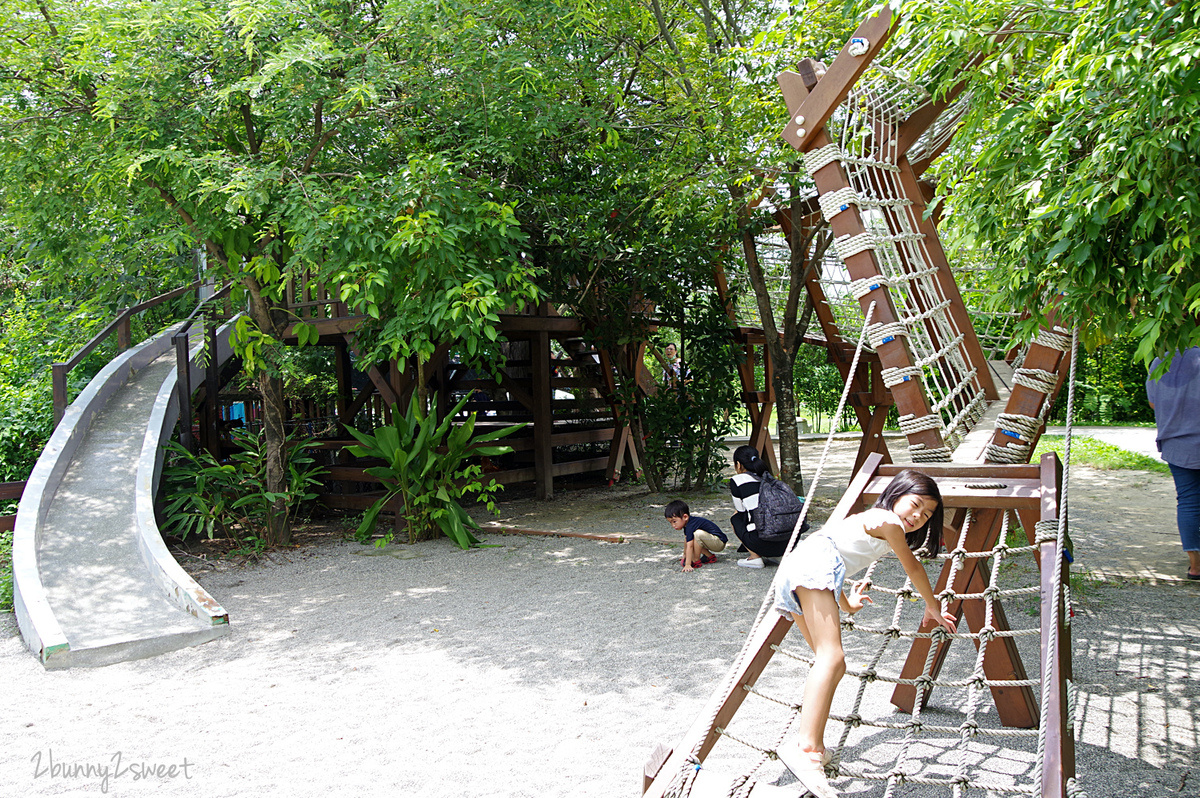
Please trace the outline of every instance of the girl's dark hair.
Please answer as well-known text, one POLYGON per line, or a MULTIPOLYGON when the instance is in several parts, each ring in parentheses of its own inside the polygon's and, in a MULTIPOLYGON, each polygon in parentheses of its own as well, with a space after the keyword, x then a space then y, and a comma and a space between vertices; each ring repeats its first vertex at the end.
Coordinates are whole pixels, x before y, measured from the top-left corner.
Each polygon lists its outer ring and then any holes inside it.
POLYGON ((770 473, 770 469, 766 462, 762 460, 757 450, 752 445, 741 445, 735 451, 733 457, 734 462, 740 464, 748 472, 760 478, 765 473, 770 473))
POLYGON ((940 552, 944 514, 943 501, 939 488, 934 480, 925 474, 912 470, 904 470, 895 476, 876 500, 874 507, 892 510, 896 502, 904 495, 912 494, 933 499, 937 502, 937 506, 924 526, 905 535, 906 541, 912 551, 919 552, 924 548, 926 557, 934 557, 940 552))

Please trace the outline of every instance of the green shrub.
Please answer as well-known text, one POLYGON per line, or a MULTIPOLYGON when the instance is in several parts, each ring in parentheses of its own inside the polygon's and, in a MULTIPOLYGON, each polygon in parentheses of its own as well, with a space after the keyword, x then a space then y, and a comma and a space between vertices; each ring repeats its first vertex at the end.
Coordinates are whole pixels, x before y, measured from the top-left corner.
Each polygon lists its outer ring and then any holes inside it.
POLYGON ((309 441, 298 441, 291 435, 287 440, 287 465, 288 475, 285 491, 277 493, 266 490, 266 460, 263 454, 265 435, 235 429, 232 433, 233 442, 241 448, 225 462, 219 462, 206 450, 194 455, 176 441, 167 442, 171 462, 163 470, 162 489, 166 497, 161 517, 163 531, 185 539, 191 536, 227 538, 237 542, 240 547, 258 550, 264 549, 267 528, 277 501, 282 498, 287 516, 280 528, 290 528, 304 503, 317 497, 310 489, 318 483, 324 470, 302 451, 309 441))
POLYGON ((12 559, 12 531, 0 531, 0 611, 13 611, 12 559))
MULTIPOLYGON (((470 397, 464 397, 439 424, 436 398, 430 413, 424 413, 414 392, 407 413, 401 414, 397 406, 392 406, 392 424, 381 427, 370 434, 347 428, 361 444, 347 447, 347 451, 358 457, 382 459, 383 465, 367 468, 366 472, 380 481, 386 489, 385 495, 368 510, 356 532, 356 538, 365 543, 374 533, 379 512, 394 498, 399 497, 403 507, 401 514, 406 526, 410 543, 443 533, 463 549, 479 544, 472 532, 480 527, 463 509, 458 500, 472 494, 485 502, 490 512, 495 510, 492 495, 502 486, 481 482, 482 467, 468 460, 474 457, 502 455, 512 451, 510 447, 484 445, 517 431, 523 423, 473 437, 476 417, 473 412, 457 427, 452 423, 470 397)), ((389 530, 376 545, 383 546, 394 540, 389 530)))

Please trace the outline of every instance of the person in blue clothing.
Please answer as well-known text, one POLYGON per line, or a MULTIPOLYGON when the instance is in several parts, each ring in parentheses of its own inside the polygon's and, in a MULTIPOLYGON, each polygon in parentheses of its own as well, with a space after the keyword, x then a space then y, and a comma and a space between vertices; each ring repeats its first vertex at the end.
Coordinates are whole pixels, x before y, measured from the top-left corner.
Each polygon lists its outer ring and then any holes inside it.
POLYGON ((1155 413, 1158 448, 1171 471, 1177 493, 1177 520, 1182 546, 1189 560, 1186 579, 1200 580, 1200 347, 1193 347, 1175 353, 1166 372, 1157 379, 1152 377, 1164 358, 1155 358, 1146 386, 1149 403, 1155 413))
POLYGON ((681 563, 683 572, 689 572, 704 565, 717 562, 716 554, 724 549, 728 539, 724 532, 712 521, 690 514, 689 506, 683 500, 673 500, 664 508, 664 515, 672 528, 685 534, 685 550, 681 563))

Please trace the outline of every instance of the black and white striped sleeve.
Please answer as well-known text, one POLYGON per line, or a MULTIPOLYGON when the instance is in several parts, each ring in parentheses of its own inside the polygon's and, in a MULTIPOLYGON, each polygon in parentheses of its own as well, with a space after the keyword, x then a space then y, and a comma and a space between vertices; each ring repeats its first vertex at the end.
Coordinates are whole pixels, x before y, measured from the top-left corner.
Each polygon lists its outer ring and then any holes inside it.
POLYGON ((734 475, 729 484, 734 507, 737 512, 744 514, 747 530, 755 530, 752 513, 758 506, 760 483, 758 478, 748 473, 740 473, 734 475))

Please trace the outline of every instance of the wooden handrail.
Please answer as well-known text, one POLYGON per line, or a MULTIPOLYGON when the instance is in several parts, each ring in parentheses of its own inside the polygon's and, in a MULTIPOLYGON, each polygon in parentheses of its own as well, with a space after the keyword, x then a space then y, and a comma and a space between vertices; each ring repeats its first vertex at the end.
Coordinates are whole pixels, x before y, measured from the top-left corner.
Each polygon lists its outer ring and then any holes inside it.
POLYGON ((190 291, 199 289, 202 283, 198 280, 190 284, 170 291, 138 304, 125 309, 66 362, 52 364, 52 384, 54 408, 54 426, 57 427, 69 402, 67 379, 70 372, 78 365, 115 330, 118 334, 118 352, 122 352, 131 345, 130 321, 134 315, 154 306, 178 297, 190 291))

